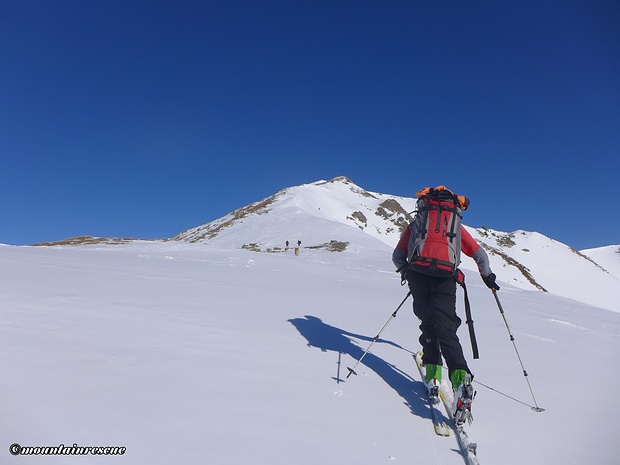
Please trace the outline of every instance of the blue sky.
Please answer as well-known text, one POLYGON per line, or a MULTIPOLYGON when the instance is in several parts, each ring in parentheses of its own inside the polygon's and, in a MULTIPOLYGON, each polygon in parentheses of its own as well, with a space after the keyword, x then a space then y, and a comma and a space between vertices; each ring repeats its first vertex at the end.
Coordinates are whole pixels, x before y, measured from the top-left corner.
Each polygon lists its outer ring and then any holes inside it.
POLYGON ((579 249, 620 243, 618 192, 620 161, 620 3, 600 0, 564 1, 304 1, 68 1, 2 0, 0 26, 0 243, 22 245, 80 235, 152 238, 169 237, 275 193, 282 188, 345 175, 367 190, 410 197, 423 186, 443 184, 472 199, 464 223, 508 231, 522 229, 541 233, 579 249))

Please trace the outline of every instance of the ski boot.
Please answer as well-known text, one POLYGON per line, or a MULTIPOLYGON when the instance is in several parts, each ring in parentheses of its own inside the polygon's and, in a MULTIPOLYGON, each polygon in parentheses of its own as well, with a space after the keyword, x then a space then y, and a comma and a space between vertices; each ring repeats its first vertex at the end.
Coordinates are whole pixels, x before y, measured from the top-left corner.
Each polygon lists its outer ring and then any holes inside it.
POLYGON ((471 406, 476 393, 473 388, 472 383, 472 375, 462 370, 455 370, 462 373, 455 373, 457 379, 462 376, 462 381, 458 384, 454 394, 453 413, 454 417, 454 421, 457 427, 462 427, 466 421, 471 424, 473 417, 471 411, 471 406))
POLYGON ((427 393, 432 404, 438 404, 440 401, 439 393, 440 389, 440 382, 435 378, 434 378, 426 382, 426 387, 427 393))
POLYGON ((441 365, 431 364, 426 364, 426 372, 425 383, 427 392, 430 399, 431 403, 436 404, 440 403, 440 398, 441 370, 441 365))

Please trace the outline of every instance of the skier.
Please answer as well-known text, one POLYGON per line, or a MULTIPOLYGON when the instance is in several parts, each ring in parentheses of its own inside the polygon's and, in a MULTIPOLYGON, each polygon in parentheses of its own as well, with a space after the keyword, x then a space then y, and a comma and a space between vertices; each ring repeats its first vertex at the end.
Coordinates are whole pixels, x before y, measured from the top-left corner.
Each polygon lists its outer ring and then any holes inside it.
POLYGON ((416 216, 402 234, 392 256, 393 263, 401 273, 403 283, 407 282, 414 300, 413 305, 414 313, 420 320, 421 335, 419 339, 423 349, 423 362, 426 367, 426 387, 431 397, 438 397, 441 380, 442 355, 446 362, 452 387, 455 392, 453 410, 456 419, 461 423, 470 416, 471 404, 473 400, 472 374, 468 367, 457 333, 461 321, 456 312, 456 288, 461 251, 474 259, 484 282, 489 288, 499 290, 495 275, 491 270, 487 254, 466 230, 460 224, 461 213, 470 203, 465 196, 457 196, 444 186, 425 188, 417 193, 418 199, 416 216))

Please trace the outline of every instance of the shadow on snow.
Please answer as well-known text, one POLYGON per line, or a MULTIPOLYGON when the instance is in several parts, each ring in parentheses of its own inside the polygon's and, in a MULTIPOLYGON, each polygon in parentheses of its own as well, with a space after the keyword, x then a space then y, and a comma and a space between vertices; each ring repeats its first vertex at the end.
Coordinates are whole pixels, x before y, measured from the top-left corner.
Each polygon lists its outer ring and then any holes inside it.
MULTIPOLYGON (((327 324, 317 317, 306 314, 304 318, 296 318, 288 320, 307 341, 308 346, 318 348, 322 350, 338 353, 340 358, 341 354, 350 356, 355 362, 361 358, 367 346, 363 349, 353 342, 353 338, 371 343, 374 338, 349 332, 343 329, 327 324)), ((431 418, 431 414, 426 401, 425 387, 423 382, 414 379, 409 375, 394 365, 375 355, 370 351, 364 357, 361 364, 374 372, 403 399, 404 404, 408 406, 413 414, 425 418, 431 418)), ((402 350, 410 351, 391 341, 383 339, 377 339, 376 343, 382 343, 391 345, 402 350)), ((345 382, 338 376, 334 378, 339 382, 345 382)), ((413 368, 415 362, 411 360, 413 368)))

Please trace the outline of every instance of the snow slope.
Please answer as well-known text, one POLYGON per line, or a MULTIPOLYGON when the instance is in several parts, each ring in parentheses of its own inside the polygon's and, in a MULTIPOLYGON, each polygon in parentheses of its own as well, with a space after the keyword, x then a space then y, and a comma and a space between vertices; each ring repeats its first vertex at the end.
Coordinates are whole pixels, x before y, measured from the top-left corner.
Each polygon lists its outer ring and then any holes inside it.
MULTIPOLYGON (((345 380, 346 366, 352 366, 406 294, 390 262, 391 246, 371 237, 357 249, 340 252, 302 248, 298 257, 292 250, 268 253, 178 241, 71 247, 0 247, 0 339, 1 457, 2 464, 97 464, 166 465, 176 463, 295 465, 338 464, 376 465, 381 463, 462 464, 454 438, 435 437, 412 355, 418 348, 418 326, 408 301, 357 370, 359 375, 345 380), (16 442, 24 446, 125 446, 125 455, 112 457, 12 456, 8 447, 16 442)), ((547 410, 537 414, 530 409, 533 401, 492 295, 482 284, 475 271, 466 270, 481 356, 471 363, 478 391, 471 434, 478 442, 480 464, 613 465, 617 463, 615 415, 619 406, 617 395, 620 325, 618 313, 547 293, 528 291, 503 281, 499 294, 539 405, 547 410)), ((470 351, 465 328, 460 333, 468 355, 470 351)))
MULTIPOLYGON (((611 274, 597 262, 564 244, 535 232, 517 231, 510 234, 486 229, 468 229, 472 234, 486 249, 490 256, 492 268, 498 276, 516 286, 525 289, 539 289, 557 295, 568 297, 576 300, 620 312, 620 277, 611 274)), ((465 264, 470 263, 469 269, 475 269, 474 261, 464 259, 465 264)))
POLYGON ((609 245, 611 246, 582 250, 581 252, 603 267, 610 274, 620 280, 620 245, 609 245))

